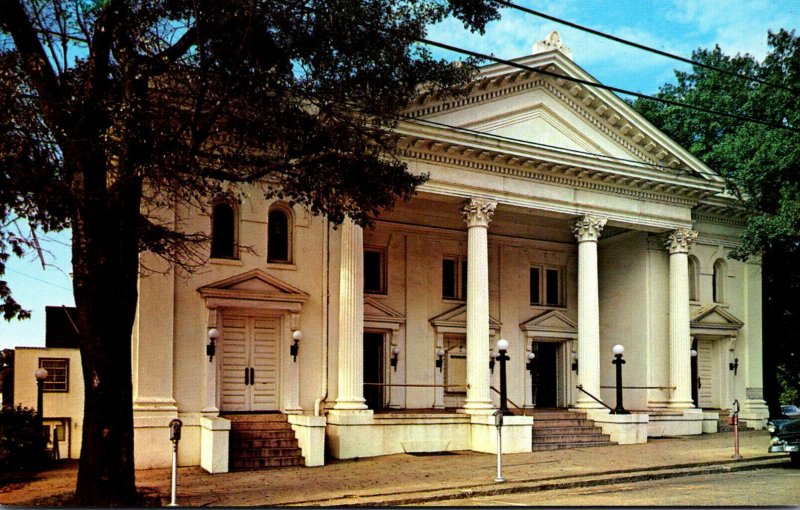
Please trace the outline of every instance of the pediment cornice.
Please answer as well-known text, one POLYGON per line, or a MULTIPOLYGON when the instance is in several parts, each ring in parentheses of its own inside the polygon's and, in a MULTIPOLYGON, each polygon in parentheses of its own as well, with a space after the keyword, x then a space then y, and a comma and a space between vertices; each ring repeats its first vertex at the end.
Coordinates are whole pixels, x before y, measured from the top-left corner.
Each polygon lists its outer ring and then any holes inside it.
POLYGON ((200 287, 196 290, 206 299, 231 300, 243 300, 269 302, 296 303, 302 304, 309 298, 309 294, 273 276, 258 269, 253 270, 200 287))
MULTIPOLYGON (((466 305, 460 305, 454 308, 432 318, 428 320, 437 332, 466 332, 466 305)), ((502 325, 502 323, 490 316, 489 322, 490 334, 495 335, 502 325)))
POLYGON ((691 334, 696 335, 727 336, 735 336, 744 323, 721 305, 716 304, 702 307, 692 314, 690 320, 691 334))
POLYGON ((406 319, 404 315, 396 310, 372 298, 364 297, 364 320, 365 326, 372 327, 387 327, 393 330, 399 330, 400 326, 405 323, 406 319))
MULTIPOLYGON (((609 90, 592 87, 562 78, 517 68, 502 63, 483 67, 480 78, 465 86, 464 95, 453 98, 445 98, 433 93, 421 94, 405 113, 411 117, 422 118, 441 113, 473 107, 479 103, 541 87, 565 103, 574 111, 600 131, 646 163, 663 166, 667 172, 671 169, 691 173, 704 180, 720 184, 724 181, 721 177, 646 120, 632 108, 609 90)), ((597 83, 595 79, 558 51, 550 51, 517 59, 513 62, 529 67, 544 69, 548 72, 597 83)))
POLYGON ((578 331, 576 322, 563 313, 557 310, 550 310, 537 315, 526 321, 520 324, 520 328, 528 338, 544 337, 577 339, 578 331))

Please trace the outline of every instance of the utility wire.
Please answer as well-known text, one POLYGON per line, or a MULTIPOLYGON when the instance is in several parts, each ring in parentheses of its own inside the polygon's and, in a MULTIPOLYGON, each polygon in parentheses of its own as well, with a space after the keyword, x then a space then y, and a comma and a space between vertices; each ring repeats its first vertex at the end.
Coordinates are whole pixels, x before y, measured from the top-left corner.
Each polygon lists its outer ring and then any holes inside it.
POLYGON ((631 41, 612 35, 538 11, 518 5, 506 0, 495 0, 495 2, 506 7, 549 20, 623 44, 696 66, 700 67, 748 81, 752 81, 791 92, 795 94, 799 94, 800 90, 752 76, 728 70, 718 67, 703 63, 674 54, 631 41))
POLYGON ((664 104, 690 109, 705 113, 763 125, 776 129, 784 129, 800 134, 800 129, 771 122, 747 116, 714 110, 699 106, 649 95, 582 79, 568 76, 545 70, 536 68, 486 54, 462 48, 420 37, 411 37, 417 42, 462 54, 485 60, 489 60, 523 70, 554 77, 578 83, 590 87, 603 89, 622 94, 650 100, 664 104))

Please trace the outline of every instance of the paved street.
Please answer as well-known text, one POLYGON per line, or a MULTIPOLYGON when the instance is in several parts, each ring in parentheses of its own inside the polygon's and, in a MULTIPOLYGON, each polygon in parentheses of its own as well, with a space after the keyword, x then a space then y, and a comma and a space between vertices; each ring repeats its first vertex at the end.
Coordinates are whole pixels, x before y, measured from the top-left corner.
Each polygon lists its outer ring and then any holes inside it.
POLYGON ((426 503, 425 506, 719 506, 800 506, 800 469, 782 467, 744 472, 724 473, 659 480, 649 480, 640 482, 526 493, 483 496, 426 503))

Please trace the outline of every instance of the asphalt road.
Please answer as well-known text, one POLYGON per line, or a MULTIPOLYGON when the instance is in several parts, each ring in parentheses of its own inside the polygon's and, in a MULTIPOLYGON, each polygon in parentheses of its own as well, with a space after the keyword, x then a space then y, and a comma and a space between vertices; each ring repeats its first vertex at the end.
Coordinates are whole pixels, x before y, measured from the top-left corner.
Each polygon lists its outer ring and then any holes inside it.
POLYGON ((800 469, 789 467, 788 462, 786 467, 760 470, 647 481, 623 484, 494 496, 486 496, 430 503, 425 506, 675 506, 800 506, 800 469))

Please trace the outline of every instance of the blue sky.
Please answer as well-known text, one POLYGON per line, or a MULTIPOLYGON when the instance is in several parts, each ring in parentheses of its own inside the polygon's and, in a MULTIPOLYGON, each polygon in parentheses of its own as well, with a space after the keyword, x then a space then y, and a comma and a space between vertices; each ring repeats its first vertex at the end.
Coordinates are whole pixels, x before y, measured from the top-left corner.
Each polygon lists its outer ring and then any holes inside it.
MULTIPOLYGON (((694 49, 719 45, 726 54, 749 53, 760 59, 767 53, 767 29, 797 29, 800 18, 800 0, 733 0, 711 1, 687 0, 658 1, 616 0, 564 0, 557 2, 535 2, 528 0, 516 0, 520 5, 668 52, 688 57, 694 49)), ((572 49, 574 61, 603 83, 630 90, 653 93, 663 84, 673 80, 675 68, 686 70, 687 66, 676 61, 629 47, 514 10, 504 9, 502 19, 491 24, 483 36, 465 31, 459 23, 451 20, 433 27, 429 34, 430 39, 504 58, 513 58, 529 54, 532 46, 554 29, 560 32, 564 45, 572 49)), ((22 259, 10 259, 5 277, 18 300, 34 314, 28 321, 0 322, 0 348, 44 345, 44 306, 74 305, 71 291, 69 233, 44 235, 40 239, 47 265, 44 270, 36 254, 30 254, 22 259)), ((435 49, 436 56, 450 59, 458 56, 435 49)))

